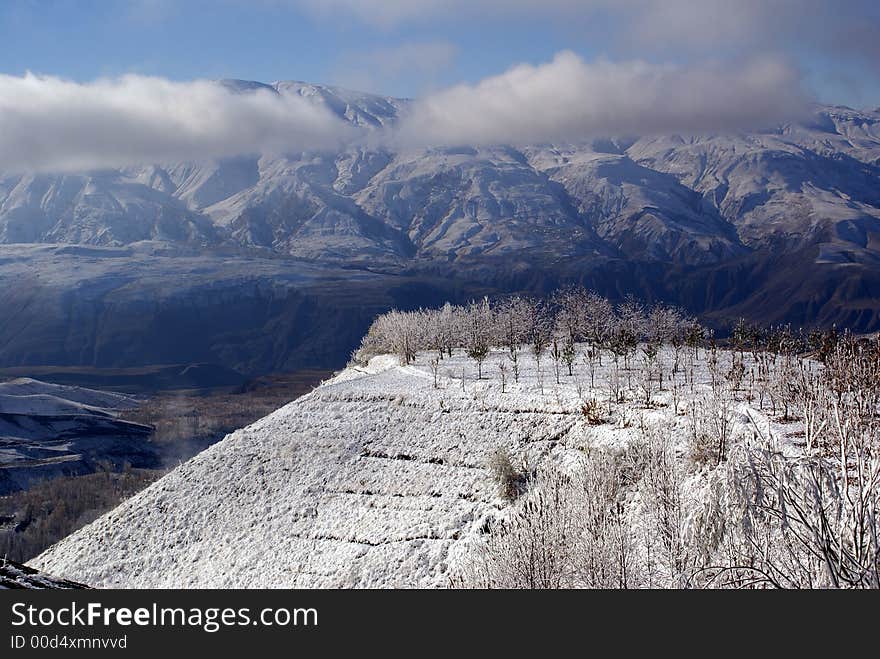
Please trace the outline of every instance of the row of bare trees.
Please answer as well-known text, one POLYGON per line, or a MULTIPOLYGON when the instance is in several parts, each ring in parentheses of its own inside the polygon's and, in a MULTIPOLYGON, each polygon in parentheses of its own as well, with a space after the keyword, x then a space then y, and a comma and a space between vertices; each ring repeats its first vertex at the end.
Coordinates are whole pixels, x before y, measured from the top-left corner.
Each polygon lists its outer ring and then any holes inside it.
MULTIPOLYGON (((586 343, 601 352, 606 351, 629 366, 629 361, 640 346, 650 353, 665 344, 675 348, 677 360, 684 348, 718 348, 714 332, 707 329, 681 309, 663 304, 647 305, 631 297, 616 305, 599 294, 581 287, 569 286, 558 290, 545 299, 513 295, 492 300, 485 298, 463 305, 445 304, 441 309, 393 310, 376 318, 353 357, 358 362, 379 354, 397 354, 406 363, 413 361, 419 351, 435 351, 439 360, 452 355, 455 349, 464 349, 480 366, 492 347, 506 348, 514 359, 526 349, 539 359, 548 353, 570 373, 577 358, 574 348, 575 343, 586 343)), ((796 330, 788 325, 764 327, 741 320, 731 326, 723 344, 743 357, 748 352, 755 361, 763 355, 794 357, 809 352, 822 361, 831 356, 835 348, 847 335, 836 330, 796 330)))
POLYGON ((586 343, 598 350, 597 359, 605 351, 628 364, 641 344, 649 351, 655 351, 664 343, 679 347, 699 345, 707 334, 703 327, 679 309, 663 305, 647 306, 631 298, 616 305, 598 294, 579 287, 570 287, 559 290, 546 300, 512 296, 491 302, 487 297, 463 306, 447 304, 440 309, 425 309, 406 312, 394 310, 377 317, 354 356, 358 362, 378 354, 396 354, 406 363, 413 361, 419 351, 434 351, 438 361, 452 355, 455 349, 463 349, 475 362, 480 378, 483 364, 492 347, 505 348, 509 355, 513 377, 518 380, 519 361, 523 352, 528 352, 539 363, 547 355, 553 360, 557 378, 561 370, 571 375, 578 356, 575 344, 586 343))

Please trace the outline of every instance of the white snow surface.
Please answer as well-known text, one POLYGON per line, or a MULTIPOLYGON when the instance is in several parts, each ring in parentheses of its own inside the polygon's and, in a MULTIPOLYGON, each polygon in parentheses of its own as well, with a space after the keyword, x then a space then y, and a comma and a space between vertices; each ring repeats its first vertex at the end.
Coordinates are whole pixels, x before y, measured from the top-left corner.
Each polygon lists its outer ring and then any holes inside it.
POLYGON ((80 387, 48 383, 29 378, 17 378, 4 382, 0 382, 0 411, 12 414, 39 414, 68 413, 82 407, 93 411, 99 408, 106 410, 117 410, 134 408, 138 403, 135 399, 124 394, 102 391, 80 387))
MULTIPOLYGON (((31 563, 38 569, 93 586, 165 588, 256 587, 445 587, 492 517, 506 513, 486 465, 488 456, 500 446, 535 466, 546 459, 565 460, 591 448, 618 450, 635 437, 640 423, 658 424, 686 437, 688 417, 671 412, 669 390, 655 396, 653 408, 644 408, 633 389, 629 402, 613 406, 608 424, 589 425, 581 411, 582 401, 593 398, 608 406, 603 386, 610 359, 596 372, 596 388, 591 388, 587 366, 579 362, 572 377, 563 372, 557 386, 550 356, 542 358, 543 394, 533 358, 523 350, 519 384, 507 370, 507 391, 502 394, 499 364, 507 360, 505 351, 495 350, 483 366, 483 380, 477 380, 474 362, 461 354, 441 361, 435 389, 429 354, 421 354, 414 365, 402 366, 395 357, 377 356, 366 366, 351 366, 320 387, 204 451, 101 518, 58 543, 31 563)), ((766 417, 743 402, 737 409, 737 424, 745 429, 751 423, 768 424, 766 417)), ((699 363, 696 390, 682 395, 685 402, 707 389, 705 363, 699 363)))

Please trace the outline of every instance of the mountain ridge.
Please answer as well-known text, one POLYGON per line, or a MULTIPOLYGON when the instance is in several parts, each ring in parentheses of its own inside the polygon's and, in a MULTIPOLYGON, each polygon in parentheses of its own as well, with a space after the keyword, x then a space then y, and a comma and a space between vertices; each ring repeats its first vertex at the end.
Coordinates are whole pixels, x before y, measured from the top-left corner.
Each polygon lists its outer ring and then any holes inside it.
MULTIPOLYGON (((724 135, 641 137, 565 145, 392 149, 387 146, 352 145, 338 151, 230 158, 210 162, 158 164, 71 175, 0 176, 0 242, 65 242, 117 246, 145 239, 261 247, 286 255, 317 259, 402 262, 414 257, 447 259, 482 252, 547 246, 550 251, 568 243, 569 232, 587 239, 581 249, 617 250, 627 258, 678 263, 716 262, 742 253, 745 246, 782 244, 799 247, 818 239, 851 242, 854 236, 835 234, 836 222, 855 223, 855 234, 880 228, 880 114, 835 106, 817 106, 810 122, 783 125, 774 130, 724 135)), ((379 130, 393 125, 412 101, 298 81, 257 82, 226 79, 220 83, 245 94, 261 88, 306 98, 356 126, 379 130)))
POLYGON ((117 367, 191 362, 189 355, 251 375, 295 368, 341 366, 376 312, 497 293, 520 292, 540 294, 570 282, 588 285, 614 300, 634 296, 680 305, 721 328, 742 316, 762 324, 837 325, 872 333, 880 328, 880 220, 880 113, 817 105, 809 119, 749 133, 608 137, 567 144, 402 148, 381 139, 413 101, 294 81, 265 83, 225 81, 244 93, 265 88, 310 99, 376 138, 335 150, 247 156, 211 161, 150 164, 76 174, 0 174, 0 282, 9 283, 0 292, 0 365, 68 364, 117 367))

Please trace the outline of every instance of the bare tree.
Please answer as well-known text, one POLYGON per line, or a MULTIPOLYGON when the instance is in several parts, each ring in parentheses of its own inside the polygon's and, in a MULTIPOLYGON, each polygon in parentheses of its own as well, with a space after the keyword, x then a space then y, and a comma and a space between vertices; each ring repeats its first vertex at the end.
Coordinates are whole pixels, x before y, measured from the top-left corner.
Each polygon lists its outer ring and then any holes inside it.
POLYGON ((408 364, 415 359, 417 351, 424 348, 428 343, 425 334, 422 314, 418 312, 404 312, 393 310, 376 318, 365 336, 357 353, 359 359, 364 360, 378 354, 397 354, 403 362, 408 364))
POLYGON ((638 374, 638 384, 644 397, 644 403, 645 407, 651 407, 652 403, 653 397, 662 379, 662 369, 659 364, 659 345, 650 341, 642 346, 642 366, 638 374))
POLYGON ((598 361, 601 366, 601 350, 610 342, 616 318, 612 304, 605 298, 595 293, 589 292, 586 297, 582 314, 584 327, 585 339, 598 350, 598 361))
POLYGON ((498 344, 507 348, 509 361, 511 362, 514 381, 519 383, 519 355, 523 344, 528 341, 529 331, 534 313, 532 302, 517 295, 503 299, 499 304, 496 312, 497 324, 496 340, 498 344))
POLYGON ((498 368, 500 375, 501 379, 502 393, 506 393, 507 377, 507 365, 503 360, 498 363, 498 368))
POLYGON ((478 379, 482 379, 482 365, 489 354, 493 330, 493 314, 487 297, 482 300, 471 304, 467 309, 467 327, 466 346, 467 354, 477 363, 478 379))
POLYGON ((583 359, 587 366, 590 374, 590 384, 591 388, 595 388, 595 377, 597 366, 600 360, 600 349, 595 346, 589 346, 584 352, 583 359))
POLYGON ((557 385, 560 385, 560 363, 563 357, 563 343, 564 339, 560 340, 559 336, 553 336, 550 342, 550 353, 554 363, 555 379, 557 385))
POLYGON ((625 363, 625 368, 629 370, 629 358, 636 350, 640 342, 647 332, 647 319, 644 305, 634 299, 630 298, 618 307, 614 332, 614 340, 617 347, 622 353, 625 363))
POLYGON ((440 359, 438 356, 437 358, 430 360, 429 365, 430 365, 433 377, 433 386, 435 389, 439 388, 439 384, 438 380, 440 359))
POLYGON ((561 338, 566 339, 573 344, 583 340, 586 335, 587 317, 589 306, 591 300, 590 295, 586 290, 580 287, 569 286, 556 291, 552 297, 552 304, 556 311, 555 315, 557 335, 561 338))
POLYGON ((532 305, 527 332, 528 340, 530 344, 531 351, 536 363, 537 375, 542 395, 543 393, 543 374, 541 368, 541 359, 552 339, 554 326, 552 317, 545 304, 538 302, 532 305))
POLYGON ((456 345, 458 332, 460 322, 457 311, 448 301, 437 313, 433 319, 436 324, 437 346, 438 352, 441 359, 444 352, 451 358, 456 345))

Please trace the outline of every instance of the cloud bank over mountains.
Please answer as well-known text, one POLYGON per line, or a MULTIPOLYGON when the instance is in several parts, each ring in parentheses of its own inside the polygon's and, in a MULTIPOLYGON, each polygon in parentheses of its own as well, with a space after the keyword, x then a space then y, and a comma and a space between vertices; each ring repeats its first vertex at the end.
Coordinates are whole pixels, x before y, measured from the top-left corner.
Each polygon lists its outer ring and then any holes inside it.
POLYGON ((22 77, 0 75, 0 171, 76 171, 140 163, 206 159, 277 150, 323 148, 340 145, 356 137, 353 128, 323 109, 298 96, 281 96, 268 88, 240 94, 213 81, 174 82, 159 78, 130 75, 115 79, 104 79, 85 84, 29 74, 22 77))
MULTIPOLYGON (((38 75, 0 75, 0 172, 81 171, 134 164, 205 160, 249 154, 334 149, 357 143, 397 149, 467 144, 575 142, 599 136, 706 133, 762 129, 802 117, 812 98, 810 76, 825 76, 846 81, 880 75, 880 47, 875 37, 880 21, 880 4, 866 0, 850 0, 844 8, 830 0, 701 0, 320 0, 262 0, 266 7, 286 5, 344 29, 352 21, 362 29, 384 31, 391 46, 352 54, 337 79, 370 86, 384 79, 426 79, 455 60, 459 46, 445 38, 393 43, 396 34, 429 27, 453 35, 460 27, 503 26, 515 21, 556 22, 574 43, 581 41, 611 57, 586 60, 567 50, 542 64, 521 64, 476 82, 434 90, 405 105, 393 127, 362 128, 312 99, 259 85, 246 94, 208 80, 185 82, 134 75, 85 83, 38 75), (859 63, 854 69, 841 65, 840 56, 859 63)), ((130 0, 133 7, 164 15, 173 4, 130 0)))
POLYGON ((676 132, 695 133, 762 128, 798 117, 807 104, 796 70, 775 59, 755 60, 738 69, 710 66, 685 69, 647 64, 639 61, 618 63, 605 60, 588 63, 572 52, 561 52, 548 64, 538 66, 522 65, 473 85, 460 85, 416 101, 402 119, 395 138, 405 145, 494 144, 575 141, 601 136, 636 135, 676 132))
POLYGON ((176 82, 154 77, 132 76, 81 83, 30 74, 22 77, 0 75, 0 171, 79 171, 144 163, 192 161, 251 154, 333 149, 360 142, 400 149, 463 144, 518 144, 555 141, 575 142, 593 137, 677 132, 696 133, 766 128, 799 117, 808 104, 797 70, 773 56, 754 59, 738 66, 708 65, 681 67, 603 60, 588 62, 571 52, 560 52, 552 61, 538 66, 521 65, 472 85, 461 85, 432 93, 407 105, 395 126, 378 129, 357 128, 324 106, 305 97, 259 85, 245 92, 211 81, 176 82))

